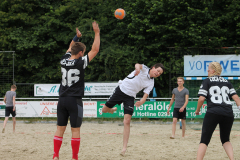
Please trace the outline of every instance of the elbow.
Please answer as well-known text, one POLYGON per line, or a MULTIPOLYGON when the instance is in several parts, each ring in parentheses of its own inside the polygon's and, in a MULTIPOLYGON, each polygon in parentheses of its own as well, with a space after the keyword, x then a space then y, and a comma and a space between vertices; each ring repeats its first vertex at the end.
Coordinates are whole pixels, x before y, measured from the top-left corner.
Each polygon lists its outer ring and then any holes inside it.
POLYGON ((94 47, 93 49, 92 47, 92 53, 93 51, 96 55, 99 51, 101 49, 98 47, 94 47))

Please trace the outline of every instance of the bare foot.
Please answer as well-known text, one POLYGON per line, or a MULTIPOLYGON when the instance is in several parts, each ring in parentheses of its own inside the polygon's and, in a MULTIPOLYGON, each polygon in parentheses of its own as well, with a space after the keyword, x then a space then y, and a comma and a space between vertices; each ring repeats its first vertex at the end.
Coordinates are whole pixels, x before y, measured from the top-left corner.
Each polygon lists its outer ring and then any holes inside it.
POLYGON ((112 109, 108 112, 112 114, 118 109, 116 107, 112 108, 110 108, 112 109))
POLYGON ((171 136, 170 139, 175 139, 175 137, 173 136, 171 136))
POLYGON ((125 154, 127 150, 122 150, 120 154, 121 156, 125 156, 125 154))
POLYGON ((3 128, 2 133, 6 132, 5 131, 5 128, 3 128))
POLYGON ((54 159, 52 160, 59 160, 59 158, 58 157, 54 157, 54 159))

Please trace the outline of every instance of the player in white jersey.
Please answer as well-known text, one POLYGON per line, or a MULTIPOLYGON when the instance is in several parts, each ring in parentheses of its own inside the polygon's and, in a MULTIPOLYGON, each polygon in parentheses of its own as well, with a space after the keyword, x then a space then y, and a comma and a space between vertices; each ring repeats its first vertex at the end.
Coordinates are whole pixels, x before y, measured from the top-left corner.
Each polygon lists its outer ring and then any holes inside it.
POLYGON ((230 142, 230 134, 234 119, 233 111, 232 106, 230 99, 234 100, 240 109, 240 100, 236 92, 231 83, 227 80, 220 76, 222 71, 221 65, 217 62, 213 62, 209 64, 208 73, 208 78, 203 81, 198 93, 199 98, 197 108, 195 112, 199 116, 200 109, 206 97, 207 101, 207 111, 203 122, 201 139, 198 150, 197 155, 197 160, 201 160, 203 159, 207 149, 207 147, 211 139, 213 133, 217 125, 219 124, 220 133, 220 137, 222 145, 226 152, 230 160, 234 160, 233 150, 232 146, 230 142))
POLYGON ((145 103, 146 100, 149 94, 153 88, 154 86, 154 78, 158 77, 162 74, 164 70, 164 66, 160 63, 155 64, 152 68, 149 68, 143 64, 137 64, 139 63, 135 64, 135 70, 127 76, 124 80, 119 82, 119 85, 115 90, 113 94, 108 100, 102 109, 103 114, 104 113, 112 113, 116 111, 117 109, 114 105, 123 103, 124 107, 124 119, 123 124, 124 122, 123 141, 123 148, 120 154, 121 154, 123 157, 127 149, 127 145, 130 133, 130 123, 132 115, 134 111, 134 102, 137 93, 143 89, 144 94, 141 100, 136 102, 135 106, 138 107, 145 103))

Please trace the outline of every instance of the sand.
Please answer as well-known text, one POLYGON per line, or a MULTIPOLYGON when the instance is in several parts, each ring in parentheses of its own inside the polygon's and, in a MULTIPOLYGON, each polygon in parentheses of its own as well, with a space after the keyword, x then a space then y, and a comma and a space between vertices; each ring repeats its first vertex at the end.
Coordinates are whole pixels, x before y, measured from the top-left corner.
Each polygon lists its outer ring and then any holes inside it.
MULTIPOLYGON (((128 149, 125 156, 123 158, 120 154, 121 148, 122 150, 123 127, 120 122, 98 124, 97 122, 84 122, 81 128, 81 142, 79 154, 79 159, 84 160, 191 160, 196 159, 196 156, 201 134, 201 130, 194 130, 193 127, 187 126, 186 134, 186 138, 181 138, 181 131, 178 124, 175 139, 170 139, 171 133, 171 124, 157 124, 138 122, 131 123, 131 131, 128 145, 128 149)), ((33 123, 27 124, 23 122, 17 122, 16 131, 15 135, 12 132, 12 123, 10 120, 6 127, 5 133, 0 133, 0 160, 48 160, 52 159, 53 151, 53 137, 56 130, 56 123, 33 123)), ((205 157, 206 160, 226 160, 228 158, 221 144, 218 129, 213 134, 213 136, 207 150, 205 157)), ((60 151, 60 160, 71 160, 71 131, 69 126, 68 126, 65 133, 60 151)), ((231 131, 231 140, 234 150, 235 159, 240 159, 240 131, 231 131)))

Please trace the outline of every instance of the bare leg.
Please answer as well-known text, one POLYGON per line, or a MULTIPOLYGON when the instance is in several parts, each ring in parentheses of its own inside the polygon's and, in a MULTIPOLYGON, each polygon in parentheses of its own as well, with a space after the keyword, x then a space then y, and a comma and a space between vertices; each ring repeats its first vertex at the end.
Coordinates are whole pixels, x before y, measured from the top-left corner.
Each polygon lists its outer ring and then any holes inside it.
POLYGON ((112 108, 110 108, 105 105, 104 106, 102 109, 102 112, 105 113, 109 113, 113 114, 117 109, 116 107, 112 108))
POLYGON ((177 118, 173 118, 172 131, 172 136, 169 138, 174 139, 175 137, 176 126, 177 122, 177 118))
POLYGON ((9 118, 10 117, 5 117, 5 120, 4 121, 2 133, 6 132, 5 131, 5 128, 8 120, 9 118))
POLYGON ((13 123, 13 133, 15 133, 16 120, 16 118, 14 117, 12 117, 13 123))
POLYGON ((67 126, 57 126, 57 131, 56 131, 54 136, 63 137, 63 135, 65 131, 67 126))
POLYGON ((230 142, 225 142, 223 145, 224 148, 230 160, 233 160, 234 159, 233 148, 230 142))
POLYGON ((199 146, 197 154, 197 160, 203 160, 204 157, 207 149, 207 145, 203 143, 200 143, 199 146))
POLYGON ((182 124, 182 137, 185 137, 186 124, 186 120, 183 119, 181 120, 182 124))
POLYGON ((80 138, 80 127, 78 128, 71 128, 72 134, 72 138, 80 138))
POLYGON ((130 129, 130 123, 132 115, 126 114, 124 116, 124 122, 123 120, 124 125, 123 138, 123 148, 120 154, 123 156, 124 156, 127 149, 128 139, 129 141, 130 129))

